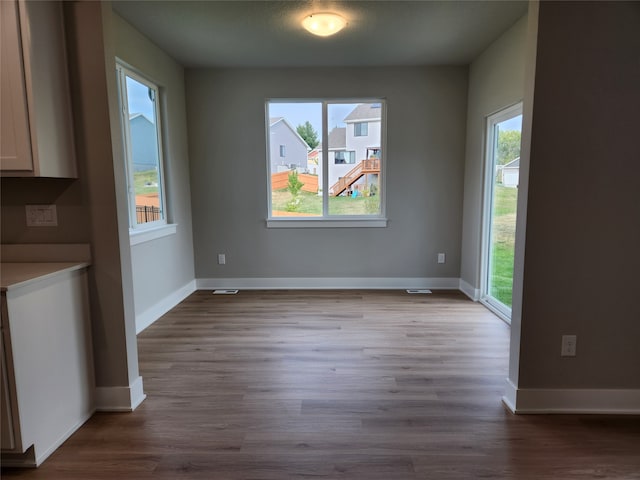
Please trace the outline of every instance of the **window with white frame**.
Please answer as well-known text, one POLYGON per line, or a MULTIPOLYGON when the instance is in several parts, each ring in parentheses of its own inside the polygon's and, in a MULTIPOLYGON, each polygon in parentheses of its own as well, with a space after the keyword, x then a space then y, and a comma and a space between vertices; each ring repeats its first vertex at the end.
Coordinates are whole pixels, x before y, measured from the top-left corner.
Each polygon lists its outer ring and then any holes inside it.
POLYGON ((159 87, 152 82, 117 62, 117 69, 120 105, 121 109, 125 159, 126 165, 130 228, 134 231, 166 224, 166 219, 161 130, 159 106, 159 87))
POLYGON ((339 150, 335 152, 335 164, 355 164, 355 151, 339 150))
MULTIPOLYGON (((271 99, 266 102, 267 148, 269 199, 268 226, 279 226, 277 220, 285 220, 288 225, 295 222, 318 225, 317 220, 356 220, 375 221, 384 219, 384 190, 383 186, 385 101, 379 98, 355 100, 297 100, 271 99), (283 146, 287 153, 286 163, 282 158, 283 146)), ((372 226, 386 226, 386 222, 377 224, 372 226)))

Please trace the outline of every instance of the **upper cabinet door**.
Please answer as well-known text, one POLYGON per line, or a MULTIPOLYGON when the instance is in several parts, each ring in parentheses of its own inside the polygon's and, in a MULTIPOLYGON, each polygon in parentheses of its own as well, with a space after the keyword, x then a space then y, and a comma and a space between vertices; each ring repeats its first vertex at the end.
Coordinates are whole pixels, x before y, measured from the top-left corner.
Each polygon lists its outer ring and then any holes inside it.
POLYGON ((71 105, 62 3, 58 1, 39 2, 2 0, 2 106, 2 176, 77 178, 71 105))
POLYGON ((2 170, 27 171, 33 171, 27 104, 18 10, 17 3, 9 1, 0 1, 1 41, 0 64, 1 79, 0 88, 1 92, 0 103, 1 116, 0 123, 0 159, 2 170))

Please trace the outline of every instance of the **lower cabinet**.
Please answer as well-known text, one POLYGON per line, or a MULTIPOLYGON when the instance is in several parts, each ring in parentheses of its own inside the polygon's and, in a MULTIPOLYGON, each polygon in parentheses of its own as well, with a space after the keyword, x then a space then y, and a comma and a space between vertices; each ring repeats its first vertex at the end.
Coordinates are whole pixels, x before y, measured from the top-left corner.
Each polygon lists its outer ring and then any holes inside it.
POLYGON ((1 446, 2 466, 35 466, 40 464, 93 414, 95 385, 93 371, 86 267, 46 277, 42 280, 2 291, 2 339, 1 446))

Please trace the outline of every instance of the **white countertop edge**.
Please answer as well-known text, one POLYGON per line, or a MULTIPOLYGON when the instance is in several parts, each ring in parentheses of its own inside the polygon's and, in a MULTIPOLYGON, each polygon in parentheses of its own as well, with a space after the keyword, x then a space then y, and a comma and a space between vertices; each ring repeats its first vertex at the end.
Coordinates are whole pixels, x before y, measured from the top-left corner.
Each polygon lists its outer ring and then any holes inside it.
POLYGON ((89 267, 91 263, 85 262, 18 262, 14 263, 10 262, 3 262, 0 267, 1 287, 1 291, 6 292, 25 287, 54 277, 61 274, 68 273, 85 268, 89 267))

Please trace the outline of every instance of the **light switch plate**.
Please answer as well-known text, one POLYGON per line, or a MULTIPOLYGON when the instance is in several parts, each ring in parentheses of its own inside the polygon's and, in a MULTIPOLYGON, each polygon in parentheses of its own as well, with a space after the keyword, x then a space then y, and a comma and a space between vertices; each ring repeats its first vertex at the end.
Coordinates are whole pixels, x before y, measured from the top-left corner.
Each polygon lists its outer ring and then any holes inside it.
POLYGON ((26 205, 26 225, 32 227, 42 227, 58 226, 56 205, 26 205))

